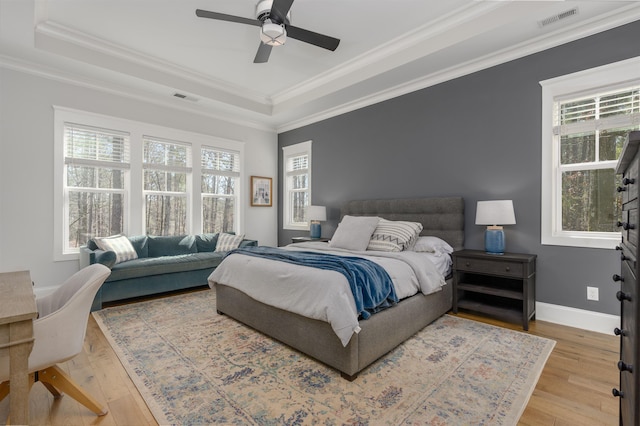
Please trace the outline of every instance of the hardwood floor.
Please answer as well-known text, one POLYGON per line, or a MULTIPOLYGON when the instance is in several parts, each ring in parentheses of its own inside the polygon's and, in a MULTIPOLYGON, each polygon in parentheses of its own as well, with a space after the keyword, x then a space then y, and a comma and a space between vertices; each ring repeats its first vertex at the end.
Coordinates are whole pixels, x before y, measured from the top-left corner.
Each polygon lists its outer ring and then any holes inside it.
MULTIPOLYGON (((533 321, 528 333, 553 339, 557 342, 518 425, 618 425, 618 399, 611 396, 611 389, 617 386, 618 376, 616 365, 618 359, 619 341, 617 337, 558 325, 541 321, 533 321)), ((73 359, 63 364, 62 368, 97 399, 107 405, 109 412, 105 417, 98 417, 69 397, 64 397, 55 401, 49 392, 41 384, 35 383, 30 395, 30 417, 32 425, 157 425, 155 420, 93 318, 90 317, 83 352, 73 359)), ((521 331, 520 326, 461 312, 459 316, 521 331)), ((0 423, 5 424, 7 420, 9 397, 0 403, 0 423)))

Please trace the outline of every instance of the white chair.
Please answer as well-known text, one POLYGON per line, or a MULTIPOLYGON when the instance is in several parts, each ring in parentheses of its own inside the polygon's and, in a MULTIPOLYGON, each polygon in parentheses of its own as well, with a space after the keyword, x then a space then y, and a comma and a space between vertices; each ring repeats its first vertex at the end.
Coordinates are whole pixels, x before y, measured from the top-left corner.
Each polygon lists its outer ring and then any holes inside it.
MULTIPOLYGON (((33 324, 35 341, 29 360, 30 384, 40 381, 58 399, 64 392, 99 416, 105 415, 109 411, 89 395, 55 364, 64 362, 72 358, 82 351, 91 305, 98 290, 110 274, 110 269, 102 264, 92 264, 76 273, 52 293, 36 300, 38 317, 33 324)), ((8 354, 1 354, 0 359, 0 402, 10 393, 8 354)))

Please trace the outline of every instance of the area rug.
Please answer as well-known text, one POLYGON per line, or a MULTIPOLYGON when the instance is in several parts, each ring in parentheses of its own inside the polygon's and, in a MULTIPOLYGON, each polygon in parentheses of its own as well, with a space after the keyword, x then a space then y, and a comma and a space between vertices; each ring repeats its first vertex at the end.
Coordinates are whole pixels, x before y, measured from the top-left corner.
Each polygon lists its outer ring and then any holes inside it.
POLYGON ((551 340, 448 315, 443 316, 363 371, 353 383, 343 379, 338 372, 226 316, 216 314, 214 289, 105 309, 92 313, 159 424, 199 425, 204 424, 293 425, 401 425, 515 425, 522 413, 555 343, 551 340))

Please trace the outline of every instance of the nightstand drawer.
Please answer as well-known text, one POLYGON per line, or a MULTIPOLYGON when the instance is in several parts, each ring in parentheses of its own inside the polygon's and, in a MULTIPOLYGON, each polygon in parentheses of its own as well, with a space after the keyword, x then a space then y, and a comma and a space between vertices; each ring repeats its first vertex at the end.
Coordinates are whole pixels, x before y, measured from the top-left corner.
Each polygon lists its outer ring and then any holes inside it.
POLYGON ((520 262, 499 261, 471 258, 467 258, 458 256, 455 260, 455 269, 459 271, 480 272, 484 274, 496 275, 510 277, 523 277, 524 273, 524 265, 520 262))

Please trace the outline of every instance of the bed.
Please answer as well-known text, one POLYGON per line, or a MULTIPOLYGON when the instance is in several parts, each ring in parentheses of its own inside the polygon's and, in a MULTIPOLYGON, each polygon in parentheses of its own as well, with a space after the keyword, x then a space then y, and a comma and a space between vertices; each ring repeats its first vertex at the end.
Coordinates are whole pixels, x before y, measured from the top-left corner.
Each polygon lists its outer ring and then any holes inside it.
MULTIPOLYGON (((241 322, 310 356, 340 371, 343 377, 349 380, 354 380, 359 372, 433 321, 450 310, 452 303, 452 283, 450 277, 439 290, 427 295, 421 292, 401 300, 395 305, 372 315, 367 320, 358 320, 359 331, 353 333, 347 343, 338 338, 334 329, 329 323, 260 302, 222 279, 225 270, 218 267, 209 278, 209 286, 216 289, 217 311, 241 322)), ((455 250, 462 250, 464 242, 464 200, 458 196, 430 198, 350 201, 341 208, 341 217, 375 216, 392 221, 418 222, 422 225, 421 236, 435 236, 445 241, 455 250)))

